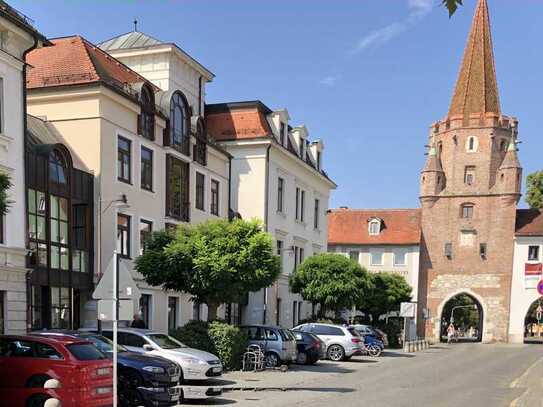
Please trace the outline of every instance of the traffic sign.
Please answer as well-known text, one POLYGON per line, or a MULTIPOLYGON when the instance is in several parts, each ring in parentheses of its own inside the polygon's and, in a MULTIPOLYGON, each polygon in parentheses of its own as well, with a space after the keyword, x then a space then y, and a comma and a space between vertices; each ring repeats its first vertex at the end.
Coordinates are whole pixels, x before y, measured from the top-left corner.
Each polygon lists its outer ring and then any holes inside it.
POLYGON ((539 294, 542 295, 543 295, 543 278, 542 281, 541 279, 537 285, 537 289, 539 294))
MULTIPOLYGON (((118 299, 126 299, 137 300, 140 298, 141 294, 130 272, 126 266, 124 261, 120 258, 118 265, 118 273, 119 277, 118 282, 118 299)), ((105 272, 98 283, 92 295, 93 299, 104 300, 108 299, 112 300, 114 296, 113 291, 114 264, 112 259, 108 265, 105 272)))
POLYGON ((415 318, 416 316, 416 308, 417 304, 413 302, 402 302, 401 304, 400 313, 400 317, 409 318, 415 318))

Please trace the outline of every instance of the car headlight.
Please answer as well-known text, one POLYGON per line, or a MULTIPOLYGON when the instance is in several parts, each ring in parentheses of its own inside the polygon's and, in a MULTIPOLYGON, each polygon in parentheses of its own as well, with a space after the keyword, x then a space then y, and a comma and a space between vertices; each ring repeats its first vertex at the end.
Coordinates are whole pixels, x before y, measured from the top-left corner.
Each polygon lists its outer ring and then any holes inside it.
POLYGON ((144 371, 156 374, 161 374, 165 373, 165 369, 163 369, 162 367, 148 366, 147 366, 142 368, 144 371))
POLYGON ((180 360, 182 361, 182 363, 192 364, 203 365, 207 365, 207 362, 203 360, 194 358, 184 358, 180 360))

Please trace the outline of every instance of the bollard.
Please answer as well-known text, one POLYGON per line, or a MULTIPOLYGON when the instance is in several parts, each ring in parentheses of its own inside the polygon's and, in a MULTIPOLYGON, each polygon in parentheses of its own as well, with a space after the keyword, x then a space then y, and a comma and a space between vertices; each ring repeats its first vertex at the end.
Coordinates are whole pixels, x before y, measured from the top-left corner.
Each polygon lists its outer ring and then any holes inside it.
POLYGON ((403 349, 404 353, 408 353, 409 351, 409 344, 408 342, 404 342, 403 349))

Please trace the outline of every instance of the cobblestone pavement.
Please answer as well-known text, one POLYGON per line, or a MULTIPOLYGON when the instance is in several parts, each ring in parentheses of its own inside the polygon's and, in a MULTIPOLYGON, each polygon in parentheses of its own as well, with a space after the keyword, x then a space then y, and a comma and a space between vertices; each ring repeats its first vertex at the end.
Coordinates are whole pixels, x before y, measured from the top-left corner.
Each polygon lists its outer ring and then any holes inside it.
POLYGON ((389 351, 380 358, 357 357, 348 362, 336 363, 324 360, 313 366, 292 366, 288 372, 270 371, 251 373, 232 372, 227 374, 214 384, 226 386, 222 398, 194 403, 202 405, 233 405, 241 407, 309 406, 314 407, 334 406, 341 407, 355 406, 396 407, 543 407, 543 345, 515 345, 455 344, 436 346, 428 350, 412 354, 389 351))

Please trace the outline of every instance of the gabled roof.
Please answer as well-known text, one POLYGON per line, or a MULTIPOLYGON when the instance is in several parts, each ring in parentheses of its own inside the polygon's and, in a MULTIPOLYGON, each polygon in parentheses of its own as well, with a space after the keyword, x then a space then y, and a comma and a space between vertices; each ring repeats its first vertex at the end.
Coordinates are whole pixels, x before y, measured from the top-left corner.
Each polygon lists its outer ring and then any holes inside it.
POLYGON ((143 48, 156 45, 162 44, 164 43, 148 35, 138 31, 133 31, 114 37, 99 44, 98 45, 101 49, 107 52, 108 51, 124 49, 130 49, 143 48))
POLYGON ((466 118, 475 113, 493 113, 500 114, 500 107, 497 82, 496 76, 488 6, 486 0, 479 0, 464 55, 459 75, 449 111, 449 117, 460 115, 466 118))
POLYGON ((515 232, 516 236, 543 236, 543 210, 537 209, 518 209, 516 219, 516 228, 515 232))
POLYGON ((133 85, 147 83, 157 92, 157 87, 113 57, 80 36, 72 36, 50 40, 54 46, 36 49, 28 54, 27 61, 31 66, 27 75, 27 89, 33 89, 69 85, 97 83, 103 83, 114 87, 128 94, 130 93, 127 85, 133 85))
POLYGON ((329 211, 328 218, 328 245, 419 245, 421 237, 421 224, 420 226, 421 214, 420 209, 338 209, 329 211), (382 219, 382 229, 379 235, 369 235, 368 221, 375 218, 382 219))

